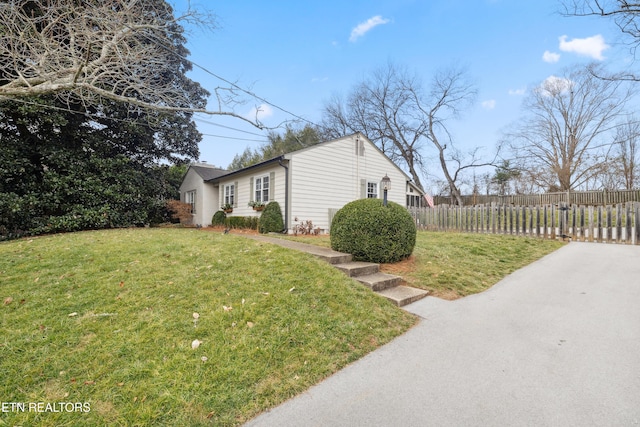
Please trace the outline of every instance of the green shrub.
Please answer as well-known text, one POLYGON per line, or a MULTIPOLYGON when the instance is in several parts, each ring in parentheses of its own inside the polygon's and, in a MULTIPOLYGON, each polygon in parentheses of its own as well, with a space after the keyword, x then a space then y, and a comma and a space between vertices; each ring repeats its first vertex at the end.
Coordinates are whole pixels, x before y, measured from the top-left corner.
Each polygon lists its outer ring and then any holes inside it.
POLYGON ((227 216, 226 213, 221 210, 216 212, 215 212, 212 218, 212 226, 222 226, 226 224, 226 220, 227 216))
POLYGON ((271 201, 273 202, 268 203, 263 211, 260 218, 258 230, 260 233, 279 232, 283 231, 284 227, 283 219, 281 209, 279 203, 275 201, 271 201))
POLYGON ((229 216, 231 217, 226 217, 225 224, 227 228, 242 229, 251 229, 256 230, 258 227, 258 219, 259 218, 255 217, 229 216))
POLYGON ((397 203, 391 202, 385 207, 381 199, 360 199, 347 204, 335 214, 331 225, 330 234, 331 247, 335 250, 352 254, 355 260, 382 263, 388 263, 400 261, 410 256, 415 245, 416 239, 416 227, 412 217, 406 209, 397 203))

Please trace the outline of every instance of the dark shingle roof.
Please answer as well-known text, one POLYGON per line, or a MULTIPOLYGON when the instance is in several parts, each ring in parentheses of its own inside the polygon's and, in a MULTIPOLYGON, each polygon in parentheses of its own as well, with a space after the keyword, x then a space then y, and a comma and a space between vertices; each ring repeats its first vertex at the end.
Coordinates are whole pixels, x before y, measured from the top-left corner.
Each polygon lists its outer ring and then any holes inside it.
POLYGON ((191 165, 190 168, 194 170, 198 175, 202 177, 204 181, 210 180, 229 173, 229 171, 212 166, 198 165, 191 165))

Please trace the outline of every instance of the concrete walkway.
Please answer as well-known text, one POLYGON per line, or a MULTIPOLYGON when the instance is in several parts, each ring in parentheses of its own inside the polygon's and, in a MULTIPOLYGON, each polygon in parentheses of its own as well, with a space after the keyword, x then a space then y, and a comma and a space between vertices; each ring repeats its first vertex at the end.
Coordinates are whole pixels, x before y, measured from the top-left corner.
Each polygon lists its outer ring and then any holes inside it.
POLYGON ((422 318, 419 324, 403 335, 293 399, 249 422, 247 426, 589 426, 640 426, 640 247, 619 245, 572 243, 558 251, 514 273, 484 293, 451 302, 429 297, 404 307, 422 318))

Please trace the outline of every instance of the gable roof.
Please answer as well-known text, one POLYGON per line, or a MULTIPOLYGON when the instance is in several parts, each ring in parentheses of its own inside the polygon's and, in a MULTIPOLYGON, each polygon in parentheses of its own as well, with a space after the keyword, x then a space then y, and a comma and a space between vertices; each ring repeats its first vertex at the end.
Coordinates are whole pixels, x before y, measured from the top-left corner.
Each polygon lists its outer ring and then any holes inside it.
POLYGON ((315 149, 322 146, 327 145, 336 141, 348 138, 359 137, 366 141, 389 161, 392 165, 406 177, 407 182, 411 183, 414 188, 420 192, 423 192, 417 188, 409 176, 378 147, 363 134, 360 132, 356 132, 356 133, 331 140, 322 142, 294 151, 266 160, 260 162, 238 170, 232 171, 223 171, 224 173, 205 180, 211 182, 215 182, 223 178, 227 178, 234 175, 246 172, 253 169, 273 163, 291 159, 291 156, 304 151, 315 149))
POLYGON ((228 171, 211 165, 203 164, 193 164, 188 167, 199 175, 205 181, 211 180, 226 174, 230 172, 228 171))

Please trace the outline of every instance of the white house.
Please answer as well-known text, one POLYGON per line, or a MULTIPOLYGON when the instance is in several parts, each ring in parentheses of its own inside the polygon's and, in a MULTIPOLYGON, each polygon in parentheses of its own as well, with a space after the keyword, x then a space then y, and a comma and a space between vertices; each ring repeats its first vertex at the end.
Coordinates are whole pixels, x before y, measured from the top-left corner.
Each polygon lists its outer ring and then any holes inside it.
POLYGON ((415 186, 407 175, 361 133, 351 135, 285 154, 240 170, 229 172, 200 164, 190 167, 180 187, 181 200, 193 205, 193 223, 205 226, 210 225, 212 216, 225 203, 233 206, 232 216, 260 216, 248 203, 254 201, 268 202, 277 201, 281 206, 286 231, 291 232, 296 225, 304 221, 310 221, 325 232, 329 231, 331 221, 336 211, 349 202, 362 198, 383 198, 381 179, 387 175, 391 181, 391 187, 387 195, 388 200, 407 206, 419 206, 423 198, 423 192, 415 186))
POLYGON ((206 225, 210 225, 212 216, 219 209, 218 198, 218 188, 207 181, 228 173, 228 171, 205 163, 197 163, 189 166, 180 187, 180 197, 181 201, 190 204, 193 217, 193 224, 206 225))

